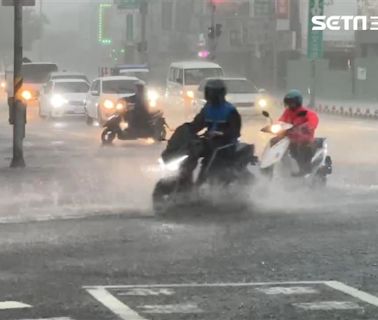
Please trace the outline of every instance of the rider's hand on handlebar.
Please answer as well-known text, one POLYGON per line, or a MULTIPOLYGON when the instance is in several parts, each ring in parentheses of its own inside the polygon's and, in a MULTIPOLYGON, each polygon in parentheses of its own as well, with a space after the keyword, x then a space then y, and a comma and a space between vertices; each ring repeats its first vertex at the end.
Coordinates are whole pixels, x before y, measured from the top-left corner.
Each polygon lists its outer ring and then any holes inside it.
POLYGON ((210 131, 209 133, 208 131, 208 136, 211 138, 219 137, 224 135, 223 132, 217 131, 210 131))

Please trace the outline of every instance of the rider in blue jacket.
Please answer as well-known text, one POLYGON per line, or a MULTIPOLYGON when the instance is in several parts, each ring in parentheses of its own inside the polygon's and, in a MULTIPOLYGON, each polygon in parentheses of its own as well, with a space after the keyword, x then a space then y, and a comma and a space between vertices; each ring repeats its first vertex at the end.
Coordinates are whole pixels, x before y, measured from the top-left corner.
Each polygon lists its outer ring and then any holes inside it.
POLYGON ((239 113, 233 105, 226 101, 227 89, 223 80, 218 79, 214 80, 209 80, 205 87, 205 96, 206 104, 200 112, 190 124, 191 128, 195 134, 204 129, 207 128, 207 133, 218 146, 223 144, 234 143, 237 141, 240 136, 241 126, 241 118, 239 113))

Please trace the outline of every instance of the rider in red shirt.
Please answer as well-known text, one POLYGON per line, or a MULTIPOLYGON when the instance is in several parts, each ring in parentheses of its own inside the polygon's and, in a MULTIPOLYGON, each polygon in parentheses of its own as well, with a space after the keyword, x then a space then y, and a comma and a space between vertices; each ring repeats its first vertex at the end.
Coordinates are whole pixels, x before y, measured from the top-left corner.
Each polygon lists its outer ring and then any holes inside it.
POLYGON ((291 154, 298 164, 300 172, 293 174, 295 176, 302 176, 311 172, 311 161, 313 154, 313 144, 315 133, 319 123, 319 119, 317 113, 310 109, 303 106, 303 97, 300 91, 296 90, 292 90, 284 97, 285 111, 278 121, 289 123, 294 126, 287 134, 291 142, 290 149, 291 154))

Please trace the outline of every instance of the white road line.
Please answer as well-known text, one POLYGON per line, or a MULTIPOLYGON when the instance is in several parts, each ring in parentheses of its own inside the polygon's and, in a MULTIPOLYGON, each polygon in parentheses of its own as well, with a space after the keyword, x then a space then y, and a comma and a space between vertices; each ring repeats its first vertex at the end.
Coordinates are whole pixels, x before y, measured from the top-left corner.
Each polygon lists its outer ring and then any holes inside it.
POLYGON ((372 295, 363 291, 357 289, 340 282, 336 281, 329 281, 324 283, 326 284, 326 285, 334 289, 356 298, 362 301, 375 306, 378 307, 378 297, 372 295))
POLYGON ((297 287, 278 287, 258 288, 257 290, 264 293, 268 295, 296 295, 313 294, 317 294, 320 292, 319 291, 311 287, 306 287, 300 286, 302 287, 295 286, 297 287))
POLYGON ((19 319, 22 320, 74 320, 74 319, 67 317, 55 317, 51 318, 39 318, 35 319, 37 318, 33 319, 19 319))
POLYGON ((0 303, 0 310, 12 309, 16 309, 31 308, 32 306, 27 304, 15 301, 3 301, 1 302, 0 303))
POLYGON ((123 292, 117 292, 118 297, 119 296, 171 296, 175 294, 174 290, 168 289, 163 288, 161 289, 150 289, 138 288, 134 288, 123 292))
POLYGON ((147 305, 139 306, 138 309, 142 309, 143 314, 144 313, 151 314, 194 314, 203 313, 203 309, 202 311, 196 304, 188 303, 186 304, 162 305, 147 305))
POLYGON ((146 320, 145 318, 141 317, 138 313, 131 309, 125 304, 119 300, 102 287, 102 288, 87 289, 88 293, 92 295, 96 299, 111 311, 118 316, 123 320, 146 320))
POLYGON ((262 282, 240 283, 194 283, 172 284, 164 284, 142 285, 116 285, 94 286, 84 286, 83 289, 95 289, 99 288, 112 289, 117 289, 140 288, 181 288, 186 287, 190 288, 203 287, 242 287, 265 286, 293 285, 307 285, 326 284, 327 281, 292 281, 288 282, 262 282))
POLYGON ((292 305, 303 310, 318 311, 343 310, 359 310, 363 309, 362 307, 357 304, 353 302, 345 301, 317 301, 319 302, 299 303, 295 303, 292 305))

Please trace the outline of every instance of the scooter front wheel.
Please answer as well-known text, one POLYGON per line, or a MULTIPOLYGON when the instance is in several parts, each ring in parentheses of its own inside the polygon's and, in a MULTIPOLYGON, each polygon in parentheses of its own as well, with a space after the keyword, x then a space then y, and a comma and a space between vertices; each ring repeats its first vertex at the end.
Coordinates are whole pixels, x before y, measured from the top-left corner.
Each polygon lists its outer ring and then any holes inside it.
POLYGON ((173 179, 163 179, 157 183, 153 192, 153 207, 154 211, 157 216, 162 216, 168 213, 172 209, 174 208, 176 201, 175 197, 177 194, 177 180, 173 179))
POLYGON ((102 133, 101 136, 101 138, 103 145, 108 145, 112 144, 112 143, 116 137, 116 134, 111 130, 107 128, 105 128, 102 133))

